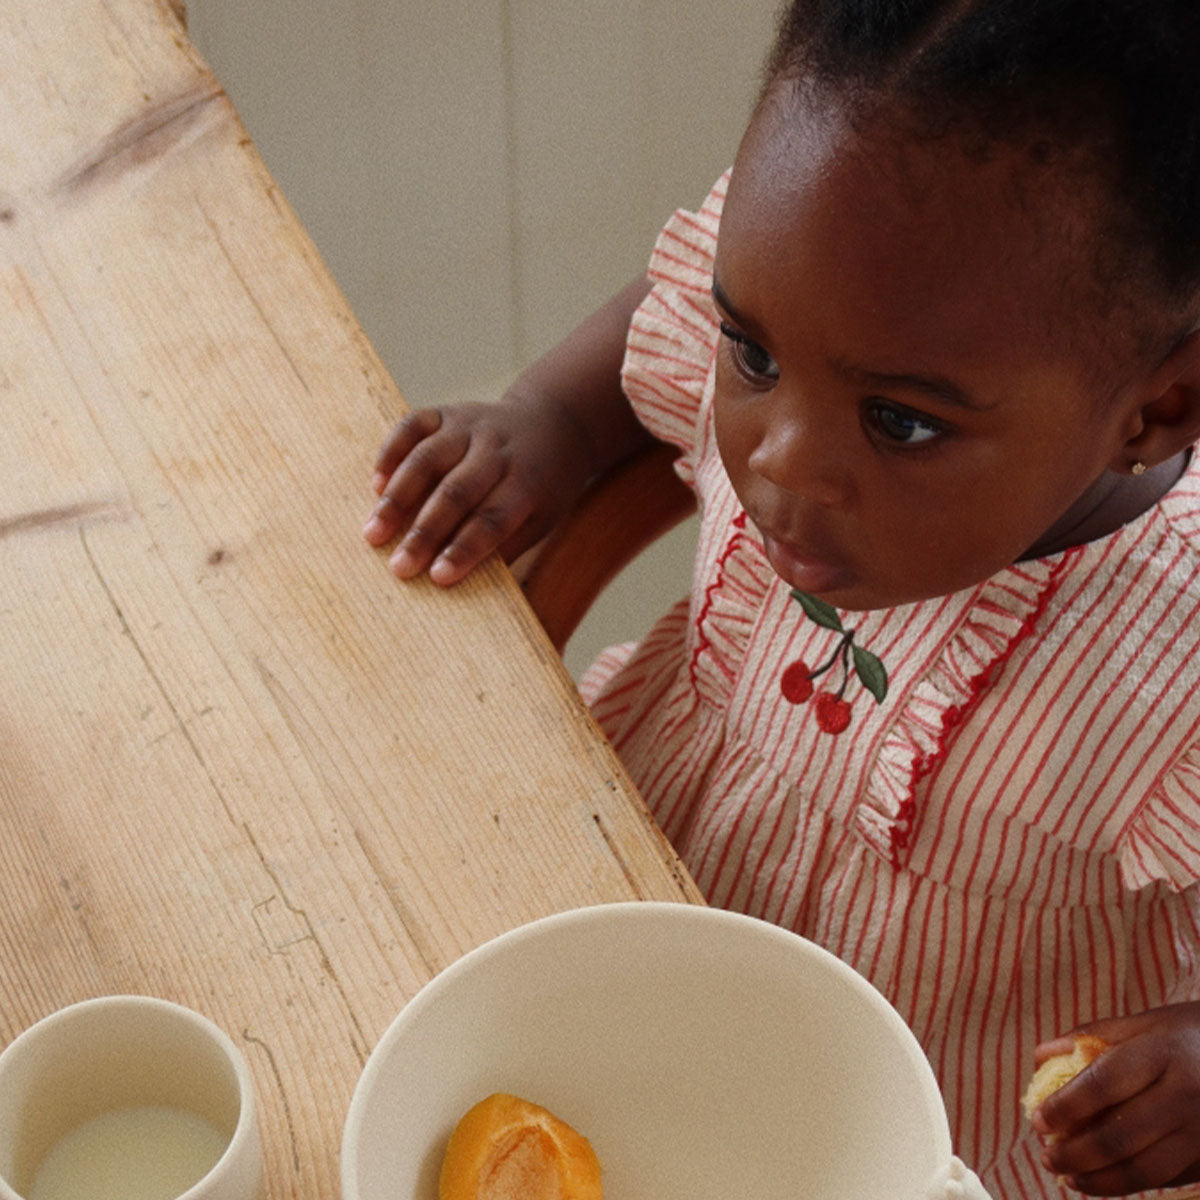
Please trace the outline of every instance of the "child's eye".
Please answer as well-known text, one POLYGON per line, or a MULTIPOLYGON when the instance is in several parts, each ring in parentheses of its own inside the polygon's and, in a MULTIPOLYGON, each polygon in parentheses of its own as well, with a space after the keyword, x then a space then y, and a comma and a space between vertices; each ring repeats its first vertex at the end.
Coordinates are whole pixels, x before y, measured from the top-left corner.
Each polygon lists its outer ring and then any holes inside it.
POLYGON ((907 446, 917 446, 926 444, 945 433, 943 426, 904 407, 880 400, 870 402, 869 417, 872 424, 889 441, 907 446))
POLYGON ((744 377, 753 383, 774 382, 779 379, 779 369, 772 357, 765 349, 735 328, 722 321, 720 327, 722 335, 729 340, 735 366, 744 377))

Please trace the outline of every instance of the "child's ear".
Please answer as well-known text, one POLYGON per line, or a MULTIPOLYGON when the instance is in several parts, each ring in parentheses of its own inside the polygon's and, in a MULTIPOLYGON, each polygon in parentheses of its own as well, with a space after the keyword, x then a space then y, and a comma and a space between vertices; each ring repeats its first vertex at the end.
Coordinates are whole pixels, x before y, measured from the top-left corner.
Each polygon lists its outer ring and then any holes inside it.
POLYGON ((1114 469, 1126 472, 1137 462, 1149 468, 1171 458, 1200 440, 1200 327, 1183 338, 1139 390, 1143 398, 1141 404, 1131 416, 1131 436, 1122 448, 1120 460, 1114 464, 1114 469))

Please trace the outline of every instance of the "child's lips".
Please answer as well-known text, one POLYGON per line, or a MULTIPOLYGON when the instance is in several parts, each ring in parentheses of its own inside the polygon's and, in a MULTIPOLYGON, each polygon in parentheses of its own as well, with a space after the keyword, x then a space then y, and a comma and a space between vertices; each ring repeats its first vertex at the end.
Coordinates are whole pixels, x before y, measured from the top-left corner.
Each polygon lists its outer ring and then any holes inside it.
POLYGON ((773 569, 786 583, 799 590, 817 595, 838 592, 853 583, 853 573, 847 564, 837 560, 823 550, 815 553, 807 547, 801 547, 764 531, 762 535, 766 555, 773 569))

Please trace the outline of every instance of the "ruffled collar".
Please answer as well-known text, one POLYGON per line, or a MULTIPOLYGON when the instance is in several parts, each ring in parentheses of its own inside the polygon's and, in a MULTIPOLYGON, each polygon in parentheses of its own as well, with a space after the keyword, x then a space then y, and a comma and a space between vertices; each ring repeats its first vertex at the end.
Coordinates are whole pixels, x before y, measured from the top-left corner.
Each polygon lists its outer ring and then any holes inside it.
MULTIPOLYGON (((1074 570, 1111 551, 1114 539, 1139 537, 1146 522, 1167 521, 1185 536, 1200 537, 1200 456, 1194 456, 1185 474, 1157 505, 1108 537, 1046 557, 1020 562, 956 596, 920 603, 947 607, 943 628, 949 627, 937 650, 917 673, 887 697, 884 727, 851 818, 854 830, 873 851, 897 867, 905 865, 916 819, 918 788, 945 757, 954 736, 1022 643, 1032 635, 1063 580, 1074 570)), ((689 664, 697 693, 716 706, 728 705, 753 633, 771 591, 784 586, 771 569, 756 531, 728 487, 707 493, 721 511, 710 515, 725 524, 727 535, 707 575, 709 581, 695 615, 697 637, 689 664)), ((817 712, 817 736, 840 734, 847 726, 836 718, 828 725, 817 712)), ((784 701, 798 699, 789 693, 786 663, 777 684, 784 701)), ((869 625, 870 614, 840 614, 848 627, 854 620, 869 625)), ((788 606, 789 620, 805 620, 801 607, 788 606)), ((800 687, 799 699, 808 700, 812 689, 800 687)))
MULTIPOLYGON (((832 703, 839 681, 879 694, 869 661, 858 662, 857 648, 870 660, 873 631, 885 615, 917 616, 920 609, 939 610, 938 633, 931 636, 929 658, 913 673, 899 679, 879 712, 885 720, 851 818, 852 828, 873 851, 897 867, 905 863, 915 821, 918 787, 944 757, 953 736, 1018 647, 1035 630, 1038 619, 1080 553, 1076 550, 1015 565, 959 594, 880 613, 830 613, 831 646, 846 661, 835 674, 804 688, 788 677, 788 663, 782 667, 776 694, 780 704, 811 703, 815 737, 837 737, 848 729, 849 708, 832 703), (865 634, 852 647, 838 626, 865 634)), ((772 598, 771 614, 778 613, 778 596, 787 592, 767 561, 760 537, 728 488, 708 494, 720 511, 707 516, 727 531, 705 575, 708 581, 694 612, 695 637, 688 666, 696 695, 716 709, 727 709, 749 652, 751 639, 772 598)), ((805 621, 813 616, 789 601, 783 618, 772 614, 770 620, 805 621)), ((865 710, 855 707, 854 720, 865 719, 865 710)), ((878 663, 886 684, 887 662, 878 663)))
POLYGON ((870 848, 898 868, 906 863, 917 812, 917 788, 944 758, 952 738, 1021 643, 1035 631, 1039 619, 1079 554, 1076 549, 1058 555, 1014 565, 961 596, 960 614, 941 651, 901 698, 853 815, 854 828, 870 848))

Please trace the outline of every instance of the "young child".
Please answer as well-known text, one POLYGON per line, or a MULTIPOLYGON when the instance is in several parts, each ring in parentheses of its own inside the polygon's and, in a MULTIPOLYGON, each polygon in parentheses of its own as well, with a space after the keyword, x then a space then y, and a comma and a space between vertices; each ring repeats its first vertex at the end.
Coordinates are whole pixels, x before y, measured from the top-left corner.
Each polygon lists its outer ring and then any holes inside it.
POLYGON ((393 570, 451 585, 496 548, 510 558, 543 533, 593 476, 652 436, 676 444, 703 513, 693 591, 635 648, 604 655, 583 685, 598 719, 711 902, 776 921, 832 949, 886 993, 923 1043, 943 1088, 958 1150, 997 1198, 1060 1196, 1062 1185, 1105 1196, 1200 1181, 1200 467, 1190 456, 1200 425, 1200 4, 1183 0, 794 0, 783 16, 765 87, 733 167, 696 214, 677 213, 659 238, 647 283, 634 283, 520 379, 501 405, 415 413, 399 424, 379 455, 367 540, 381 546, 400 534, 393 570), (1111 1048, 1023 1125, 1018 1100, 1034 1064, 1086 1026, 1111 1048))

